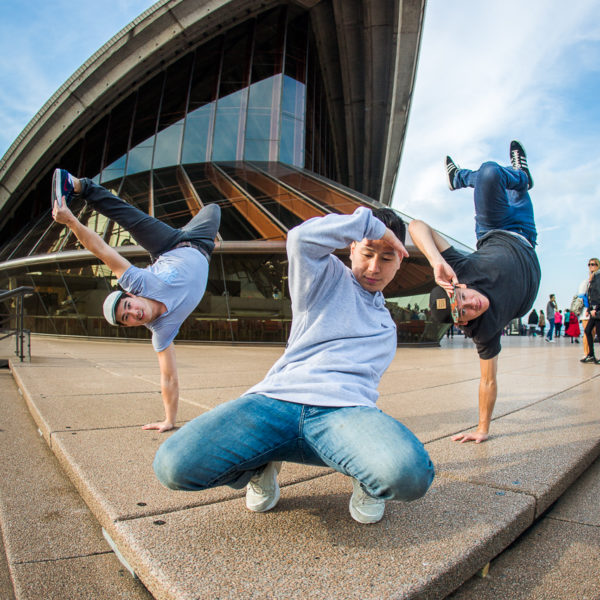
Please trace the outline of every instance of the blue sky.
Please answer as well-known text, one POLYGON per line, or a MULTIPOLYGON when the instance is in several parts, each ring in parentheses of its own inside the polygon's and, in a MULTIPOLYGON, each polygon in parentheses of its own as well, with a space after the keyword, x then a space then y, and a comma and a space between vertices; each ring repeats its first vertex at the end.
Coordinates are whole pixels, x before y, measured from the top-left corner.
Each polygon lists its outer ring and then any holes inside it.
POLYGON ((531 192, 539 235, 538 255, 542 269, 542 281, 535 307, 544 309, 549 293, 556 293, 560 309, 567 307, 587 273, 587 259, 600 254, 600 5, 598 0, 576 0, 567 11, 559 0, 533 0, 523 1, 430 0, 427 7, 419 63, 407 134, 392 206, 411 216, 422 219, 451 236, 473 247, 475 243, 472 190, 449 191, 442 162, 448 153, 460 166, 475 169, 486 159, 508 164, 510 139, 520 140, 526 149, 535 185, 531 192))
MULTIPOLYGON (((409 124, 392 206, 413 217, 420 218, 449 235, 469 245, 475 245, 471 192, 467 190, 449 192, 443 169, 443 157, 449 153, 460 166, 475 168, 488 158, 507 165, 510 139, 519 139, 526 148, 535 183, 532 194, 539 234, 538 254, 542 268, 542 282, 536 308, 544 308, 549 292, 556 292, 560 308, 566 307, 587 272, 587 258, 600 255, 600 6, 598 0, 576 0, 567 11, 559 0, 494 0, 429 0, 409 124)), ((66 79, 102 45, 153 3, 140 0, 104 0, 99 5, 63 0, 53 2, 2 0, 0 7, 0 139, 0 155, 4 153, 26 124, 66 79)))

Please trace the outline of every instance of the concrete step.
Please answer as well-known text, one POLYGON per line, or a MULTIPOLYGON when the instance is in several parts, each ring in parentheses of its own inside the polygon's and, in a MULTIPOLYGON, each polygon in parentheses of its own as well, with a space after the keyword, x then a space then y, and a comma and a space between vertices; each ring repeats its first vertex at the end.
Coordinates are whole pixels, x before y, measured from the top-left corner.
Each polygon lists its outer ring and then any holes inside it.
MULTIPOLYGON (((162 411, 155 355, 148 344, 36 339, 31 365, 14 365, 13 373, 39 429, 70 479, 130 565, 157 599, 228 598, 443 598, 456 589, 525 532, 600 454, 600 422, 597 417, 597 399, 600 395, 600 368, 578 363, 577 348, 518 338, 505 340, 500 363, 500 390, 490 442, 480 445, 452 443, 449 437, 475 423, 479 367, 472 345, 459 339, 449 348, 400 349, 381 385, 381 408, 410 427, 426 445, 438 470, 433 487, 423 499, 409 504, 389 501, 384 519, 375 526, 360 526, 347 514, 351 487, 349 479, 325 469, 285 463, 280 478, 282 498, 275 510, 259 515, 245 511, 242 492, 223 487, 200 493, 174 492, 161 487, 150 468, 154 454, 166 435, 141 430, 140 425, 159 418, 162 411)), ((261 378, 282 349, 177 345, 181 397, 181 423, 239 394, 261 378)))
POLYGON ((600 597, 600 458, 593 464, 569 489, 544 516, 515 541, 509 548, 491 562, 487 575, 474 577, 449 596, 449 600, 496 600, 501 597, 516 600, 567 599, 594 600, 600 597))
POLYGON ((41 437, 8 370, 1 370, 0 375, 0 455, 2 459, 2 476, 0 480, 0 524, 4 549, 0 563, 0 599, 15 600, 117 599, 148 600, 152 597, 138 579, 134 580, 122 567, 103 538, 99 525, 59 465, 57 460, 41 437))

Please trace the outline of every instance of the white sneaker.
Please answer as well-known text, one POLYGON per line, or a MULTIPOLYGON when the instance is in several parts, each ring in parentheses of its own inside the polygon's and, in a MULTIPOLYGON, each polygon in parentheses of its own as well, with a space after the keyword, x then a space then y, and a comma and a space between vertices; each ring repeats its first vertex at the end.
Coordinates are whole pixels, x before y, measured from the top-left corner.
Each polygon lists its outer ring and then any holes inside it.
POLYGON ((382 519, 385 508, 385 500, 373 497, 364 491, 357 479, 352 478, 353 488, 353 493, 350 502, 349 507, 352 518, 361 523, 366 524, 376 523, 382 519))
POLYGON ((265 512, 275 507, 279 500, 280 496, 280 489, 277 481, 277 477, 281 467, 282 462, 269 462, 261 473, 252 477, 247 486, 246 497, 246 507, 253 512, 265 512))

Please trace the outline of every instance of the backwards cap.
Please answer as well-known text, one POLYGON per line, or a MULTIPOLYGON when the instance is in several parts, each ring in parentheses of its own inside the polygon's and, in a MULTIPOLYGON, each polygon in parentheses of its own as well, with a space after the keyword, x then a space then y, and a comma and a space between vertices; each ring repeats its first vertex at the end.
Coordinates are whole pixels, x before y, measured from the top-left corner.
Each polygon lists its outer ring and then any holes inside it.
POLYGON ((106 298, 103 304, 103 311, 105 319, 113 326, 117 326, 118 324, 116 320, 116 309, 118 304, 125 292, 121 291, 112 291, 106 298))
POLYGON ((439 323, 452 323, 458 321, 458 314, 456 301, 454 299, 454 294, 450 298, 445 289, 440 286, 435 286, 430 293, 429 301, 432 321, 439 323))

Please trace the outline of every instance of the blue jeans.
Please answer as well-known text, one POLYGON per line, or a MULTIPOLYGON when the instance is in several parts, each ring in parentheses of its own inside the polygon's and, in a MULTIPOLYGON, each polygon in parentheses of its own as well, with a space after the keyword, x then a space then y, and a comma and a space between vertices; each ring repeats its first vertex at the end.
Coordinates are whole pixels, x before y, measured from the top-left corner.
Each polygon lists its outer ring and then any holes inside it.
POLYGON ((384 499, 414 500, 424 495, 434 478, 434 467, 423 445, 409 429, 378 409, 361 406, 335 408, 304 405, 273 399, 259 394, 250 394, 221 405, 189 422, 176 432, 159 447, 153 465, 158 479, 167 487, 178 490, 196 491, 224 485, 237 489, 243 488, 255 474, 260 473, 266 464, 273 461, 284 461, 330 467, 346 475, 356 478, 370 495, 384 499))
POLYGON ((172 249, 181 242, 190 242, 201 247, 207 254, 208 259, 214 249, 214 240, 219 227, 221 214, 220 207, 216 204, 210 204, 204 207, 181 229, 174 228, 142 211, 114 195, 103 187, 86 178, 81 178, 82 187, 81 196, 93 209, 116 222, 133 236, 137 243, 147 250, 155 260, 164 253, 172 249))
POLYGON ((555 325, 554 322, 554 317, 551 317, 548 322, 549 324, 549 329, 546 337, 548 338, 546 339, 552 340, 555 325))
POLYGON ((522 170, 517 170, 510 167, 502 167, 494 162, 484 162, 476 172, 466 169, 459 169, 454 176, 454 188, 473 187, 474 191, 476 234, 477 240, 491 230, 498 229, 515 232, 521 234, 535 247, 537 235, 532 204, 528 191, 528 178, 522 170))

